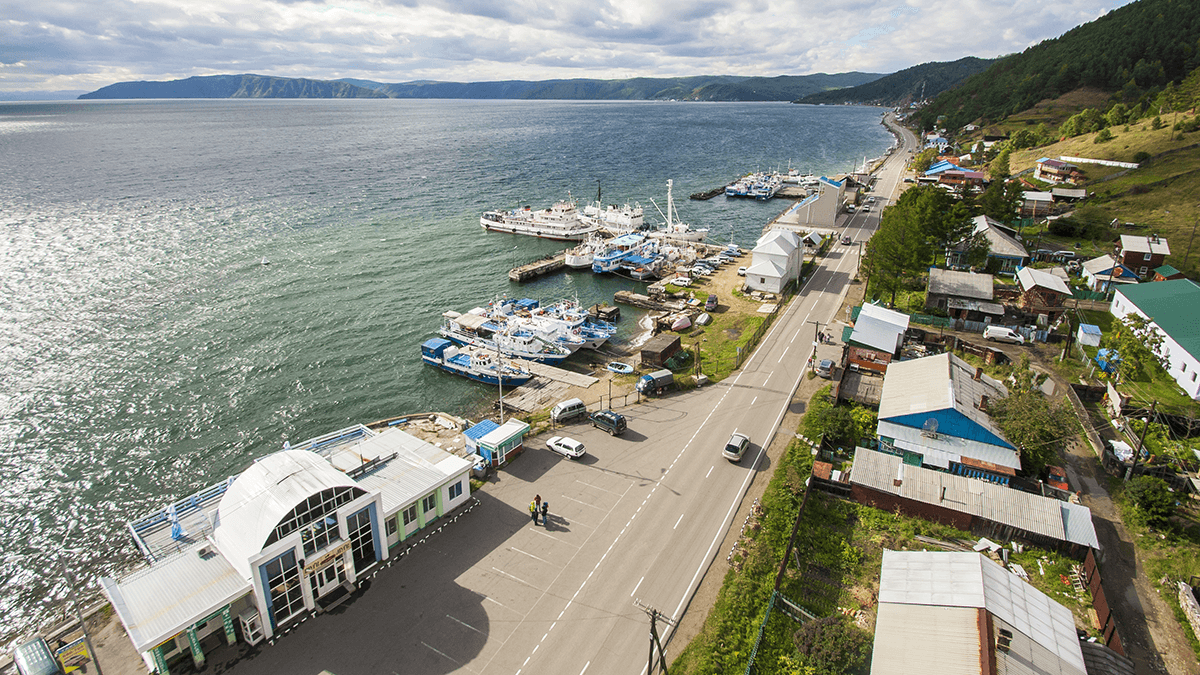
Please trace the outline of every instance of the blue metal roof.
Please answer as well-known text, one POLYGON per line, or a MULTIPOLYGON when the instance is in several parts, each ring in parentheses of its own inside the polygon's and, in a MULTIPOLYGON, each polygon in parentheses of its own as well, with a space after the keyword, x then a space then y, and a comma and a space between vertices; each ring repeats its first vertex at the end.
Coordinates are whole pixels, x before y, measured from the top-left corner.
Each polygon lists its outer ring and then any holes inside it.
POLYGON ((422 347, 432 350, 436 350, 452 344, 450 341, 439 337, 429 339, 422 344, 422 347))
POLYGON ((1080 324, 1079 329, 1085 334, 1102 335, 1101 329, 1097 325, 1087 324, 1080 324))
POLYGON ((527 298, 516 301, 517 306, 523 309, 530 309, 537 308, 540 304, 538 300, 527 298))
POLYGON ((499 425, 493 421, 485 419, 471 427, 467 429, 464 433, 467 437, 477 441, 478 440, 489 433, 499 428, 499 425))
POLYGON ((654 259, 635 255, 631 255, 624 258, 624 262, 631 264, 638 265, 645 265, 650 263, 654 261, 654 259))

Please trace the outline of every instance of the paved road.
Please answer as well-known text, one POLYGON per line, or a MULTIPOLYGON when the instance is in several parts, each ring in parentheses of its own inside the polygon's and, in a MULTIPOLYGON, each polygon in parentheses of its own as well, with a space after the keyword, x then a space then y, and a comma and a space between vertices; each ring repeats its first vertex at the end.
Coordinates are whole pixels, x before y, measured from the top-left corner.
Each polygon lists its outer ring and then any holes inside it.
MULTIPOLYGON (((574 463, 533 446, 478 497, 480 505, 426 540, 368 582, 369 588, 330 614, 304 623, 271 646, 237 662, 238 673, 316 673, 325 668, 339 675, 474 673, 637 673, 646 669, 648 619, 634 600, 679 617, 709 564, 728 552, 717 550, 752 478, 773 468, 763 454, 788 409, 813 347, 815 322, 829 326, 857 266, 859 246, 836 245, 737 375, 718 384, 628 407, 629 431, 615 439, 579 423, 566 432, 587 444, 588 456, 574 463), (749 434, 753 444, 740 465, 722 459, 720 449, 734 430, 749 434), (552 517, 548 526, 532 526, 526 506, 535 493, 549 501, 552 517)), ((844 219, 845 232, 858 242, 877 226, 879 212, 900 185, 901 152, 881 171, 876 209, 844 219)), ((839 347, 821 344, 818 358, 833 357, 839 347)))

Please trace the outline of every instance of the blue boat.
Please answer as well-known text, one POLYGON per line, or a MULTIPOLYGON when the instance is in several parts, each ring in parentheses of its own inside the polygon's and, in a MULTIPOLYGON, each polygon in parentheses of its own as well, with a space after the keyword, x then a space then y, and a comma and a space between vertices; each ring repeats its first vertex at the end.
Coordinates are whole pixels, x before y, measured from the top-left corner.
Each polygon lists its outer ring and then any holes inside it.
POLYGON ((445 338, 431 338, 422 344, 421 351, 422 360, 445 371, 494 386, 516 387, 528 382, 534 376, 529 370, 510 364, 501 364, 495 355, 480 349, 469 347, 461 349, 445 338))

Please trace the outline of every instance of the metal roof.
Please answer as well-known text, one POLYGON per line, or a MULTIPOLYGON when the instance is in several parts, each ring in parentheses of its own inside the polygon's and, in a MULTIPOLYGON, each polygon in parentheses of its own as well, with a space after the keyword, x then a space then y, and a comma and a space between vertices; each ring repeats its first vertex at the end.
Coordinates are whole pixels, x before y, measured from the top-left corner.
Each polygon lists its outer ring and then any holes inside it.
POLYGON ((871 304, 864 304, 855 322, 854 329, 850 339, 851 342, 892 354, 899 348, 909 323, 908 315, 871 304))
POLYGON ((994 296, 992 275, 934 268, 929 270, 928 293, 981 300, 992 300, 994 296))
POLYGON ((772 277, 779 278, 784 276, 785 270, 770 260, 762 260, 751 265, 746 271, 747 275, 757 275, 767 277, 772 277))
POLYGON ((772 229, 759 238, 756 244, 761 245, 773 241, 778 241, 783 248, 793 250, 799 248, 800 244, 800 238, 796 233, 789 230, 776 229, 772 229))
POLYGON ((922 454, 924 464, 949 470, 951 461, 961 463, 965 457, 1009 468, 1018 472, 1021 468, 1019 452, 1012 448, 954 436, 945 433, 927 434, 921 429, 893 423, 886 420, 880 420, 877 427, 879 435, 893 439, 893 444, 897 447, 922 454))
POLYGON ((1066 283, 1059 277, 1041 270, 1026 266, 1021 268, 1017 272, 1017 278, 1023 290, 1028 291, 1034 287, 1039 286, 1066 295, 1072 295, 1066 283))
POLYGON ((857 447, 850 477, 851 483, 908 499, 972 515, 1057 540, 1100 548, 1088 508, 975 479, 902 463, 901 457, 857 447))
POLYGON ((315 452, 304 450, 283 450, 261 458, 235 479, 222 499, 217 513, 213 537, 222 554, 237 568, 244 578, 250 578, 249 559, 261 551, 275 527, 298 505, 312 495, 327 489, 344 487, 357 488, 356 483, 315 452))
POLYGON ((499 424, 489 419, 485 419, 480 422, 467 429, 463 434, 472 439, 477 440, 494 430, 499 428, 499 424))
POLYGON ((1179 270, 1170 265, 1163 265, 1153 270, 1157 273, 1165 277, 1169 277, 1175 275, 1182 274, 1179 270))
POLYGON ((1188 279, 1177 279, 1122 287, 1116 292, 1132 303, 1193 357, 1200 358, 1200 317, 1200 284, 1188 279))
POLYGON ((473 465, 472 461, 452 454, 427 442, 395 428, 381 433, 357 446, 366 462, 376 459, 380 462, 356 479, 357 484, 367 491, 380 493, 382 498, 383 516, 387 517, 437 489, 455 476, 467 472, 473 465))
POLYGON ((990 247, 989 254, 1004 257, 1028 258, 1029 256, 1025 248, 1015 239, 999 228, 1004 226, 1002 224, 989 218, 985 215, 981 215, 974 218, 975 227, 972 233, 977 234, 982 233, 988 241, 990 247))
POLYGON ((1122 250, 1133 252, 1170 255, 1170 251, 1168 243, 1165 238, 1154 236, 1122 234, 1120 238, 1122 250))
POLYGON ((200 550, 212 547, 208 541, 200 541, 188 548, 149 567, 138 570, 119 581, 103 576, 99 581, 125 627, 136 649, 140 652, 149 650, 218 609, 250 592, 252 588, 247 578, 237 572, 223 556, 215 552, 201 556, 200 550))
POLYGON ((955 298, 948 298, 946 306, 950 309, 954 309, 974 311, 978 311, 982 313, 1000 316, 1005 315, 1005 308, 1002 304, 969 299, 955 298))
MULTIPOLYGON (((905 551, 884 550, 878 599, 881 616, 885 605, 910 605, 984 609, 1001 623, 1035 643, 1050 659, 1036 659, 1033 664, 1044 666, 1028 672, 1050 672, 1065 675, 1082 675, 1086 672, 1072 612, 984 555, 973 552, 905 551)), ((1021 658, 1013 659, 1010 652, 1004 672, 1021 672, 1021 658)), ((940 632, 941 625, 925 624, 930 634, 940 632)), ((916 611, 905 615, 914 621, 922 616, 916 611)), ((978 648, 993 636, 987 635, 974 646, 978 648)), ((980 663, 979 652, 975 651, 977 669, 980 663)), ((999 651, 996 656, 998 661, 1006 659, 999 651)))
POLYGON ((979 630, 978 616, 979 610, 971 607, 956 607, 881 603, 877 607, 874 639, 870 675, 911 675, 915 673, 936 673, 940 675, 981 675, 981 650, 984 643, 979 630))
POLYGON ((518 419, 513 418, 508 421, 483 437, 478 442, 493 446, 500 444, 510 439, 514 436, 524 433, 530 429, 530 425, 518 419))
POLYGON ((1027 201, 1044 202, 1053 202, 1053 193, 1034 191, 1026 191, 1022 193, 1023 199, 1027 201))
POLYGON ((1012 447, 986 413, 978 408, 984 395, 993 400, 1006 397, 1008 393, 1003 384, 983 373, 978 380, 974 379, 977 369, 950 353, 890 363, 885 377, 878 418, 920 429, 928 417, 939 417, 939 433, 1012 447), (947 426, 945 422, 955 422, 954 427, 947 426))

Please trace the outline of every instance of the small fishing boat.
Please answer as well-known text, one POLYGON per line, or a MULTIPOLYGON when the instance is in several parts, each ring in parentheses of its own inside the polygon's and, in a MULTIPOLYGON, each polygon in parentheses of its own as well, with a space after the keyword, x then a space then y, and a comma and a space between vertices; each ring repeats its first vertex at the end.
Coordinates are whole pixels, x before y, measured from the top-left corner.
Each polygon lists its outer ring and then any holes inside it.
POLYGON ((422 358, 425 362, 448 372, 491 385, 514 387, 527 383, 534 375, 526 368, 502 362, 494 353, 474 347, 458 348, 452 341, 442 338, 431 338, 421 345, 422 358))
POLYGON ((707 325, 711 322, 711 316, 707 313, 702 313, 695 321, 696 325, 702 326, 707 325))
POLYGON ((684 330, 691 327, 692 323, 689 317, 685 315, 681 315, 673 321, 671 328, 676 331, 684 330))
POLYGON ((632 373, 634 369, 631 365, 620 362, 609 362, 607 365, 607 369, 612 372, 620 374, 628 374, 632 373))

